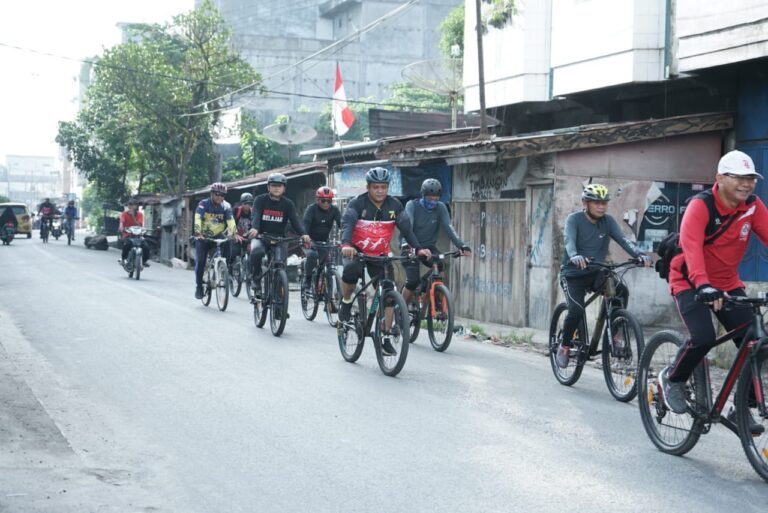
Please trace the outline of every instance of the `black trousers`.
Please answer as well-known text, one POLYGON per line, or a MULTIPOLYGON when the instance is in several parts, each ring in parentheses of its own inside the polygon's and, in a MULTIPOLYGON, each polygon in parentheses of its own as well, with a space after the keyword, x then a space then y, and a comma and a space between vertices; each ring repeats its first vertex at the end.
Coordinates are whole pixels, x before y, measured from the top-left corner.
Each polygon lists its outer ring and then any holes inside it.
POLYGON ((309 280, 318 264, 324 265, 328 257, 331 248, 318 248, 313 247, 304 250, 306 258, 305 263, 305 279, 309 280))
MULTIPOLYGON (((568 312, 563 322, 563 337, 562 344, 565 346, 570 346, 573 333, 577 330, 585 312, 585 297, 588 292, 593 292, 601 289, 605 282, 606 276, 604 272, 598 271, 584 275, 572 277, 561 276, 560 283, 565 295, 568 312)), ((624 309, 628 304, 629 290, 620 282, 616 284, 616 292, 618 296, 622 298, 624 309)))

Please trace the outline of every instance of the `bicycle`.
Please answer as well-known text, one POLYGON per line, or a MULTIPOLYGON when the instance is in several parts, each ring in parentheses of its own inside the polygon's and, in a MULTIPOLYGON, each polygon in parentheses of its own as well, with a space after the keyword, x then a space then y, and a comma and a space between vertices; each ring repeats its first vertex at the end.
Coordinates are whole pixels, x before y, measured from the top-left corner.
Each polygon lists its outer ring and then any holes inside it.
POLYGON ((67 244, 70 245, 74 237, 74 226, 75 220, 80 218, 73 218, 67 217, 64 221, 65 232, 67 236, 67 244))
POLYGON ((341 279, 335 264, 335 254, 339 246, 333 243, 312 242, 313 247, 317 249, 328 249, 326 257, 318 263, 310 278, 310 287, 305 287, 304 272, 304 266, 301 267, 301 273, 299 278, 301 283, 301 304, 304 317, 310 321, 314 320, 318 311, 320 302, 323 302, 328 322, 332 327, 336 326, 338 312, 340 308, 342 296, 341 279))
POLYGON ((222 254, 221 245, 229 242, 229 239, 223 238, 210 238, 207 237, 202 240, 213 243, 217 246, 209 250, 203 277, 204 281, 203 287, 204 287, 202 302, 205 307, 210 304, 213 291, 215 288, 216 294, 217 306, 220 311, 225 311, 228 305, 229 293, 229 285, 228 272, 226 260, 222 254))
POLYGON ((50 232, 50 222, 49 218, 43 218, 41 222, 40 229, 40 233, 43 243, 48 243, 50 232))
POLYGON ((407 305, 401 295, 396 289, 392 270, 390 264, 394 261, 400 261, 412 258, 407 256, 370 256, 359 253, 356 258, 362 261, 382 263, 384 268, 383 274, 373 277, 366 283, 363 275, 360 279, 360 283, 352 299, 350 322, 337 322, 337 335, 341 354, 345 361, 352 363, 356 362, 362 354, 365 337, 370 336, 373 341, 379 366, 382 372, 387 376, 394 377, 401 371, 406 362, 409 346, 405 341, 410 340, 407 305), (374 292, 370 307, 368 307, 366 290, 373 284, 374 292), (394 354, 385 354, 383 348, 384 341, 388 341, 394 350, 394 354), (391 309, 391 327, 387 329, 387 309, 391 309))
POLYGON ((432 268, 421 276, 419 287, 414 293, 413 300, 409 306, 410 328, 410 343, 416 342, 423 320, 425 320, 430 342, 435 351, 444 352, 449 346, 452 338, 454 322, 454 311, 452 294, 444 282, 440 267, 440 263, 450 258, 457 258, 462 256, 461 250, 440 254, 432 254, 432 268))
POLYGON ((230 292, 233 297, 238 297, 242 290, 243 284, 245 283, 246 292, 250 300, 252 293, 250 285, 249 272, 249 241, 237 242, 241 247, 241 253, 234 258, 230 267, 229 278, 230 292))
MULTIPOLYGON (((658 379, 659 373, 673 362, 685 338, 677 332, 666 330, 658 332, 651 337, 640 362, 639 373, 640 415, 646 432, 654 445, 664 453, 681 456, 693 448, 702 434, 708 433, 712 424, 721 423, 739 437, 748 460, 759 476, 768 482, 768 406, 765 394, 768 389, 768 336, 765 330, 762 309, 768 306, 768 297, 731 296, 724 299, 724 306, 735 308, 752 308, 753 320, 743 336, 736 356, 714 401, 708 358, 704 358, 694 371, 686 386, 688 408, 684 414, 676 414, 667 408, 658 379), (729 420, 722 412, 735 384, 736 388, 734 400, 736 423, 729 420)), ((734 338, 737 331, 744 328, 743 324, 716 339, 715 346, 734 338)))
POLYGON ((562 324, 567 313, 567 303, 557 304, 551 319, 549 334, 549 356, 552 369, 556 379, 563 385, 570 386, 576 383, 580 377, 585 363, 598 354, 602 354, 602 366, 605 380, 609 391, 616 400, 629 403, 637 394, 637 363, 644 348, 644 338, 642 330, 638 322, 630 312, 624 309, 623 300, 616 294, 617 284, 624 283, 623 276, 629 269, 643 266, 637 260, 632 260, 619 264, 609 264, 592 262, 588 263, 605 271, 605 281, 600 290, 594 292, 585 303, 585 308, 601 297, 600 309, 591 341, 585 314, 572 337, 571 357, 567 368, 560 368, 556 362, 556 354, 562 338, 562 324), (602 350, 598 350, 602 338, 603 344, 602 350))
POLYGON ((267 262, 267 268, 255 279, 261 281, 261 294, 253 296, 251 300, 254 307, 254 321, 256 326, 260 328, 264 326, 268 311, 270 318, 270 328, 273 336, 279 336, 283 333, 288 316, 289 287, 287 273, 285 267, 285 261, 287 252, 285 248, 287 244, 299 241, 301 237, 278 237, 267 234, 259 234, 258 237, 267 245, 274 248, 267 262))

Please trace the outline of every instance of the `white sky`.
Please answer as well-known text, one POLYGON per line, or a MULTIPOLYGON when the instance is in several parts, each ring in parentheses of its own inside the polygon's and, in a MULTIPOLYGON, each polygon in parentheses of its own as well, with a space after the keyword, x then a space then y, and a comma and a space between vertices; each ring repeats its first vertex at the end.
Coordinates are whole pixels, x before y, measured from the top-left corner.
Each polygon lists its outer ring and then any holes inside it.
POLYGON ((54 54, 73 59, 84 59, 101 53, 102 49, 120 43, 120 30, 115 26, 119 22, 169 22, 172 16, 195 8, 193 0, 0 0, 0 95, 0 164, 6 164, 6 154, 21 155, 57 156, 57 147, 54 141, 59 120, 74 119, 80 63, 73 60, 44 56, 3 46, 10 45, 54 54))

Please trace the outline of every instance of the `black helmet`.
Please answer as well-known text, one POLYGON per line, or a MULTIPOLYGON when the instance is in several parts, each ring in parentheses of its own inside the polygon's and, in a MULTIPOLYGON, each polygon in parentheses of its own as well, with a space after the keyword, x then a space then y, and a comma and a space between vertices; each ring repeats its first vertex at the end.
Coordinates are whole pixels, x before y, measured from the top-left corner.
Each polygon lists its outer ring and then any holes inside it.
POLYGON ((428 178, 422 183, 421 188, 421 195, 425 196, 429 195, 440 196, 442 192, 442 186, 440 182, 436 179, 432 178, 428 178))
POLYGON ((75 205, 75 201, 73 200, 69 200, 68 203, 69 206, 73 206, 75 205))
POLYGON ((247 192, 240 195, 240 202, 243 203, 250 204, 253 200, 253 195, 247 192))
POLYGON ((278 184, 287 185, 287 179, 285 175, 281 173, 273 173, 268 176, 267 183, 268 185, 273 184, 278 184))
POLYGON ((389 170, 383 167, 373 167, 367 171, 365 177, 367 183, 390 183, 390 174, 389 170))

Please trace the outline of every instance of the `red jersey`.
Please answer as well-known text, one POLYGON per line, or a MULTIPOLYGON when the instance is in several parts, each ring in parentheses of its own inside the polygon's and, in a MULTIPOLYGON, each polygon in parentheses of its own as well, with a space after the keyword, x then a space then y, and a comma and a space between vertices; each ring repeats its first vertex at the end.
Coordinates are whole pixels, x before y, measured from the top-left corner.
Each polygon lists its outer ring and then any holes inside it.
POLYGON ((703 199, 694 199, 688 204, 681 222, 679 243, 683 252, 672 259, 670 266, 670 289, 673 295, 691 288, 707 284, 724 291, 728 291, 745 286, 738 275, 738 268, 746 251, 751 233, 755 232, 763 244, 768 243, 768 210, 763 202, 758 198, 750 204, 742 203, 732 210, 721 202, 718 196, 718 187, 716 183, 713 188, 713 195, 717 212, 722 216, 737 216, 727 229, 711 244, 704 245, 705 230, 709 222, 709 210, 703 199), (687 269, 687 280, 682 271, 682 267, 685 262, 687 269))
MULTIPOLYGON (((120 218, 120 223, 124 230, 132 226, 138 225, 139 226, 143 226, 143 213, 137 210, 135 216, 128 211, 122 212, 120 218)), ((126 238, 128 234, 124 232, 121 234, 122 238, 126 238)))

